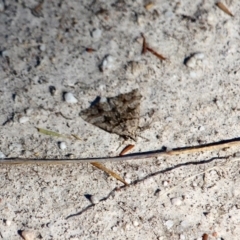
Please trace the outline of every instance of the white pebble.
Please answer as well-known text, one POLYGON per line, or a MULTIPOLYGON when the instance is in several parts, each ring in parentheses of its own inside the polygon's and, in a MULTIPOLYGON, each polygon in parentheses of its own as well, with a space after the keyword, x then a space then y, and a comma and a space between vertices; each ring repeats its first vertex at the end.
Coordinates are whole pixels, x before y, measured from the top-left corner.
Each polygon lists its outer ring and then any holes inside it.
POLYGON ((133 224, 135 227, 139 226, 139 223, 136 221, 134 221, 133 224))
POLYGON ((61 150, 65 150, 67 147, 66 143, 65 142, 61 142, 59 143, 59 147, 61 150))
POLYGON ((164 224, 167 228, 168 229, 172 228, 174 224, 175 223, 171 220, 169 220, 164 223, 164 224))
POLYGON ((64 98, 67 103, 77 103, 78 101, 74 96, 72 93, 68 92, 69 93, 65 93, 64 98))
POLYGON ((5 224, 7 225, 5 226, 10 226, 12 222, 11 220, 6 220, 5 224))
POLYGON ((194 57, 199 60, 205 59, 203 58, 205 57, 204 53, 200 52, 196 53, 195 52, 194 57))
POLYGON ((99 202, 99 200, 97 196, 95 195, 91 195, 90 200, 92 203, 93 204, 98 204, 99 202))
POLYGON ((46 45, 45 44, 41 44, 39 48, 43 53, 46 49, 46 45))
POLYGON ((183 228, 187 228, 189 226, 189 222, 187 220, 183 220, 181 223, 181 227, 183 228))
POLYGON ((179 198, 173 198, 172 200, 171 198, 171 202, 173 205, 180 206, 182 204, 182 200, 179 198))
POLYGON ((124 179, 126 183, 130 184, 131 183, 131 179, 130 178, 126 178, 124 179))
POLYGON ((197 185, 197 182, 193 181, 195 182, 192 183, 193 187, 197 187, 198 183, 197 185))
POLYGON ((207 20, 208 24, 213 25, 215 25, 217 21, 216 16, 211 13, 208 13, 207 20))
POLYGON ((23 232, 22 230, 21 236, 22 236, 24 240, 34 240, 35 236, 35 233, 32 231, 28 230, 24 230, 23 232))
POLYGON ((26 115, 28 115, 28 116, 32 114, 33 113, 33 109, 31 108, 29 108, 25 110, 26 115))
POLYGON ((163 184, 164 187, 168 186, 168 182, 166 181, 164 181, 163 184))
POLYGON ((99 29, 94 29, 91 34, 93 38, 97 39, 101 37, 102 31, 99 29))
POLYGON ((191 68, 195 68, 196 64, 196 58, 193 56, 191 57, 187 60, 186 65, 187 66, 191 68))
POLYGON ((0 159, 2 159, 6 157, 4 153, 0 151, 0 159))
POLYGON ((104 72, 105 71, 111 68, 112 68, 113 64, 113 60, 114 61, 112 56, 108 55, 103 59, 103 60, 100 66, 100 70, 104 72))
POLYGON ((9 56, 9 51, 8 50, 4 50, 4 52, 3 50, 1 54, 2 56, 3 57, 9 56))
POLYGON ((197 72, 193 71, 190 72, 190 77, 192 78, 196 78, 198 76, 197 72))
POLYGON ((180 234, 180 238, 178 239, 183 240, 185 240, 186 239, 184 235, 182 234, 180 234))
POLYGON ((112 231, 116 232, 118 229, 118 227, 114 226, 112 229, 112 231))
POLYGON ((19 123, 25 123, 29 121, 29 117, 25 116, 19 118, 19 123))

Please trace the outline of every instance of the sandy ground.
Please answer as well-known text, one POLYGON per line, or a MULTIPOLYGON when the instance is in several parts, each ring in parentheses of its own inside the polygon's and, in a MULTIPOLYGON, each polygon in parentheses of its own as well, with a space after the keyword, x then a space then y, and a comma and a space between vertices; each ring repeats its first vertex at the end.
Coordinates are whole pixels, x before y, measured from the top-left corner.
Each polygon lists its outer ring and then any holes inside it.
MULTIPOLYGON (((172 148, 209 143, 239 137, 240 130, 239 117, 240 104, 239 91, 239 47, 240 2, 228 0, 223 2, 235 16, 230 16, 219 9, 213 1, 155 1, 152 6, 143 1, 45 1, 41 10, 36 1, 0 1, 0 66, 1 70, 0 93, 0 146, 1 156, 42 158, 67 156, 84 157, 117 156, 128 143, 134 144, 133 153, 160 149, 164 146, 172 148), (79 115, 80 110, 87 109, 96 96, 110 97, 136 89, 140 90, 142 96, 139 128, 136 141, 128 140, 102 130, 84 121, 79 115), (36 126, 63 134, 77 134, 82 140, 53 137, 38 133, 36 126), (142 32, 150 46, 167 58, 164 62, 148 52, 142 56, 142 32), (71 92, 79 102, 70 104, 63 100, 63 92, 71 92), (99 67, 106 56, 110 56, 111 60, 101 72, 99 67), (67 148, 63 150, 58 147, 61 140, 66 143, 67 148), (55 94, 51 95, 50 86, 55 86, 55 94), (97 51, 86 51, 88 47, 97 51)), ((220 150, 168 157, 160 157, 142 160, 131 160, 119 163, 109 162, 104 164, 132 184, 128 187, 87 163, 60 165, 2 165, 0 169, 0 239, 21 239, 18 232, 28 230, 35 234, 35 239, 140 239, 203 240, 203 234, 208 234, 208 240, 240 239, 240 183, 238 151, 237 147, 220 150)))

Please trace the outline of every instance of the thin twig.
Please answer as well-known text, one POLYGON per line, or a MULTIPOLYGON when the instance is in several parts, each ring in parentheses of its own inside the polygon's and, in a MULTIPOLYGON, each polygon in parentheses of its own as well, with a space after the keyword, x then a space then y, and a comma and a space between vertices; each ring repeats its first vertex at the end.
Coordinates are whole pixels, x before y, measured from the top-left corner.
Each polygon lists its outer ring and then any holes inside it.
POLYGON ((146 47, 146 49, 154 55, 161 60, 166 60, 166 58, 160 54, 156 52, 156 51, 149 47, 146 47))
POLYGON ((208 151, 213 151, 227 148, 235 146, 240 146, 240 138, 236 138, 234 139, 226 140, 207 144, 195 146, 179 148, 173 148, 175 149, 165 151, 163 150, 152 151, 139 153, 135 153, 121 156, 111 157, 89 158, 66 159, 50 159, 16 158, 8 158, 0 159, 0 164, 62 164, 75 163, 98 162, 102 162, 111 161, 116 162, 120 161, 133 160, 150 158, 163 156, 164 157, 174 155, 187 154, 208 151))

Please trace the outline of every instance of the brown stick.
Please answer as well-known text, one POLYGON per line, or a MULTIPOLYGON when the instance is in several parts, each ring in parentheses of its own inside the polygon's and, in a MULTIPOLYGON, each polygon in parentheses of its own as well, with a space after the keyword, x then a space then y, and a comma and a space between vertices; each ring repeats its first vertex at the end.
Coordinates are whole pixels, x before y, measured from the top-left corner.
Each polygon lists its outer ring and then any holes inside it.
POLYGON ((156 51, 151 48, 147 46, 146 49, 154 55, 161 60, 166 60, 166 58, 160 54, 156 52, 156 51))
POLYGON ((142 54, 145 54, 147 50, 147 45, 145 37, 143 33, 141 35, 143 40, 142 49, 142 54))
POLYGON ((238 139, 233 139, 201 145, 189 147, 177 148, 167 151, 160 150, 147 152, 129 154, 127 155, 112 157, 89 158, 67 159, 42 159, 20 158, 10 158, 0 159, 0 164, 62 164, 75 163, 98 162, 102 162, 111 161, 116 162, 120 161, 133 160, 150 158, 163 156, 164 157, 174 155, 187 154, 208 151, 213 151, 227 148, 235 146, 240 146, 240 138, 236 138, 238 139))

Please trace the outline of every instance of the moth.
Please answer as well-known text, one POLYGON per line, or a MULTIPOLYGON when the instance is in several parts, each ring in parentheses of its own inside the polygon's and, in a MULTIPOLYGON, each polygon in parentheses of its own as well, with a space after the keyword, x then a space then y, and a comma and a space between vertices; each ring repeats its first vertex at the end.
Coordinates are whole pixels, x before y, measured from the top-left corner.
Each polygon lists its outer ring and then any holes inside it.
POLYGON ((102 98, 98 97, 92 104, 89 108, 84 110, 80 112, 80 116, 86 121, 108 132, 117 134, 122 137, 126 138, 130 138, 135 140, 136 136, 136 131, 138 127, 139 123, 140 111, 140 103, 142 97, 138 89, 133 90, 133 91, 113 97, 102 98))

